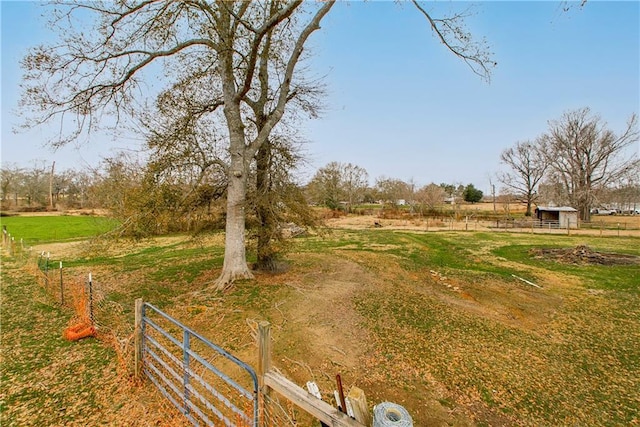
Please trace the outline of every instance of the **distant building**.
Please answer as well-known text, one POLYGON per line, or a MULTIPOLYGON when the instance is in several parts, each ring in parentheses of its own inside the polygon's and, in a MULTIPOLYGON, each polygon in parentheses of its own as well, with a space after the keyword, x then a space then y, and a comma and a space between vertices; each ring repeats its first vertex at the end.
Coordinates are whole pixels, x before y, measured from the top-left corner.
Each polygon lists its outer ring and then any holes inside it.
POLYGON ((548 207, 538 206, 535 210, 535 216, 542 224, 546 225, 555 226, 559 228, 567 228, 578 229, 578 212, 575 208, 569 207, 554 207, 550 206, 548 207))

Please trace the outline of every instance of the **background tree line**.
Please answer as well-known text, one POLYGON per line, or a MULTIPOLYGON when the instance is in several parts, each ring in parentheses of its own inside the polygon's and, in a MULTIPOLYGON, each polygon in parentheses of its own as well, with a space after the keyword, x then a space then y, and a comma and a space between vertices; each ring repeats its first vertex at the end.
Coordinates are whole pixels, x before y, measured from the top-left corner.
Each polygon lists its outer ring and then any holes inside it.
MULTIPOLYGON (((139 236, 160 234, 175 231, 193 231, 221 226, 224 220, 224 206, 228 182, 221 151, 209 146, 202 148, 198 134, 192 130, 182 136, 182 144, 169 144, 168 132, 155 131, 149 140, 150 158, 144 162, 122 155, 107 159, 96 168, 55 170, 54 165, 40 161, 27 168, 5 163, 0 169, 0 189, 3 209, 37 210, 42 209, 105 208, 123 222, 123 233, 139 236)), ((533 205, 538 203, 574 206, 578 209, 582 220, 588 221, 591 209, 600 206, 614 206, 622 210, 636 210, 640 201, 640 162, 636 154, 626 149, 638 141, 637 117, 633 114, 622 132, 614 133, 599 116, 585 108, 565 113, 560 119, 549 122, 549 130, 532 141, 521 141, 501 153, 501 161, 510 169, 497 177, 503 185, 499 198, 526 205, 526 215, 531 215, 533 205)), ((445 203, 480 202, 485 195, 472 184, 446 183, 420 185, 414 181, 382 176, 375 179, 374 186, 369 184, 369 174, 363 167, 349 163, 332 162, 318 169, 307 184, 301 184, 294 174, 303 160, 295 134, 282 134, 266 145, 268 152, 262 154, 263 167, 256 163, 249 172, 248 200, 254 208, 248 222, 268 235, 265 240, 278 237, 280 224, 292 221, 309 226, 315 222, 307 206, 314 205, 350 212, 362 204, 381 203, 388 206, 408 205, 410 210, 424 214, 445 203)))

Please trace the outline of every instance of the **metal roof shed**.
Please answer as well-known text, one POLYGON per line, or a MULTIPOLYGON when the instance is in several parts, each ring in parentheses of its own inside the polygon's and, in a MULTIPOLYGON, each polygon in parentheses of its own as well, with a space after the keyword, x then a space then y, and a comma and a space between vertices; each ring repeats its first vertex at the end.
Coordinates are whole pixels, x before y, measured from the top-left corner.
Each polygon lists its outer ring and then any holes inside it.
POLYGON ((557 224, 558 228, 569 228, 578 229, 578 212, 575 208, 569 207, 548 207, 540 206, 535 209, 535 215, 540 222, 546 224, 557 224))

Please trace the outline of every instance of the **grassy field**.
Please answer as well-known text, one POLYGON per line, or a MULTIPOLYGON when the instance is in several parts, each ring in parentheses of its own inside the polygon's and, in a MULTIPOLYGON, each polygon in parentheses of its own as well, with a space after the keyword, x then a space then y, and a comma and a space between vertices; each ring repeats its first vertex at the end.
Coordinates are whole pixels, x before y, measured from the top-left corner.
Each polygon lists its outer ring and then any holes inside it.
POLYGON ((16 240, 23 239, 30 244, 59 241, 74 240, 92 237, 108 231, 114 228, 117 223, 113 220, 105 217, 85 216, 73 216, 61 215, 59 216, 18 216, 0 217, 0 225, 7 228, 7 230, 16 240))
MULTIPOLYGON (((224 295, 210 290, 222 264, 223 236, 219 233, 193 239, 183 235, 136 243, 124 241, 100 246, 99 256, 64 254, 65 274, 72 276, 92 271, 102 296, 100 322, 132 321, 133 300, 141 296, 256 367, 256 351, 251 334, 256 321, 269 320, 273 326, 274 365, 299 384, 314 379, 329 400, 336 372, 341 372, 346 388, 356 384, 366 392, 370 405, 387 400, 404 405, 414 417, 414 425, 496 426, 505 425, 546 426, 572 425, 611 426, 640 423, 640 288, 640 264, 610 265, 571 263, 535 256, 533 250, 541 248, 573 248, 582 244, 600 253, 640 256, 640 238, 617 237, 515 234, 483 232, 429 232, 402 231, 387 229, 339 230, 295 240, 288 260, 292 268, 280 275, 258 274, 255 281, 241 282, 224 295), (118 307, 124 317, 108 316, 112 308, 118 307)), ((34 397, 23 395, 4 407, 12 414, 26 415, 21 408, 34 397)), ((47 302, 27 307, 32 316, 41 317, 51 309, 47 302)), ((67 381, 62 379, 58 387, 67 387, 67 381)), ((25 376, 15 381, 34 381, 25 376)))

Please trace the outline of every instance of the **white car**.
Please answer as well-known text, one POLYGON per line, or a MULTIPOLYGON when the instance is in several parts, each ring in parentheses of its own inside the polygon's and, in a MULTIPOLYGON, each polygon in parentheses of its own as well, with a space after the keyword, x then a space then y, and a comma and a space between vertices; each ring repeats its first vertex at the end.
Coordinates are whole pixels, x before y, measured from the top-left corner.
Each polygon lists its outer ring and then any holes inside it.
POLYGON ((595 208, 597 209, 592 209, 591 212, 592 214, 605 215, 614 215, 617 213, 616 210, 599 208, 595 208))

